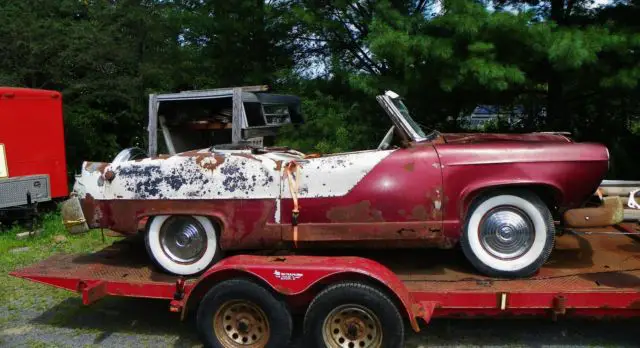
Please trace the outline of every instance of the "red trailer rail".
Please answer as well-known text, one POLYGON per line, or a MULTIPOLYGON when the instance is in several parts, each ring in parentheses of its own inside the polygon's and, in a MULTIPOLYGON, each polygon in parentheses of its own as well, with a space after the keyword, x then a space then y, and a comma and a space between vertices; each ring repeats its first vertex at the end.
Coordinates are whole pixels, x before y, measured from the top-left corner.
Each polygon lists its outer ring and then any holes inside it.
MULTIPOLYGON (((589 235, 569 234, 559 237, 551 258, 536 276, 525 279, 506 280, 482 276, 476 273, 459 254, 443 251, 364 252, 359 256, 339 256, 340 251, 325 251, 323 256, 285 255, 281 256, 239 255, 227 257, 199 277, 186 279, 161 273, 150 265, 143 245, 132 240, 123 240, 97 253, 81 255, 58 255, 34 265, 15 271, 12 275, 81 293, 84 304, 89 304, 105 296, 121 296, 166 299, 170 301, 170 310, 184 313, 198 309, 198 327, 204 341, 214 347, 218 341, 224 346, 242 345, 242 338, 257 342, 261 337, 255 329, 258 322, 230 316, 220 318, 221 323, 229 323, 228 342, 221 338, 225 334, 203 318, 215 317, 227 307, 216 305, 214 294, 223 293, 227 284, 239 295, 235 282, 246 280, 273 295, 269 296, 286 304, 286 310, 292 312, 307 312, 305 318, 305 337, 316 337, 313 332, 335 333, 336 347, 346 342, 359 346, 376 346, 375 329, 366 330, 371 318, 381 326, 374 326, 386 334, 389 326, 403 325, 401 319, 391 324, 386 314, 376 321, 375 310, 368 311, 366 305, 356 306, 359 311, 343 312, 335 318, 350 324, 333 326, 325 320, 316 325, 314 315, 333 312, 318 307, 335 302, 337 298, 365 289, 380 301, 389 300, 396 313, 407 319, 416 332, 434 317, 519 316, 530 315, 555 317, 559 316, 628 317, 640 316, 640 242, 635 236, 589 235), (354 291, 339 293, 346 287, 354 291), (208 306, 197 306, 202 302, 208 306)), ((287 331, 287 325, 276 323, 270 328, 287 331)), ((377 342, 386 347, 388 342, 400 344, 401 338, 394 337, 399 340, 377 342)), ((253 319, 261 317, 250 310, 247 318, 253 319)), ((277 311, 267 307, 262 314, 277 311)), ((361 296, 351 298, 352 303, 361 300, 361 296)), ((239 315, 234 310, 228 314, 239 315)))

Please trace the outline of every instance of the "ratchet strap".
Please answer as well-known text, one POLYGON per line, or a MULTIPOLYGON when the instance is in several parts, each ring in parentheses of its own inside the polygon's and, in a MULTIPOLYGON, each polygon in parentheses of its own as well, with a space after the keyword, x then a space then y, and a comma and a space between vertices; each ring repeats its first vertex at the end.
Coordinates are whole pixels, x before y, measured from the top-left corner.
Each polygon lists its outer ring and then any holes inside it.
POLYGON ((292 217, 291 221, 293 232, 293 244, 297 249, 298 232, 298 228, 299 206, 298 202, 299 188, 299 184, 300 176, 299 176, 301 165, 294 161, 290 161, 285 167, 285 171, 287 175, 290 193, 293 201, 292 217))

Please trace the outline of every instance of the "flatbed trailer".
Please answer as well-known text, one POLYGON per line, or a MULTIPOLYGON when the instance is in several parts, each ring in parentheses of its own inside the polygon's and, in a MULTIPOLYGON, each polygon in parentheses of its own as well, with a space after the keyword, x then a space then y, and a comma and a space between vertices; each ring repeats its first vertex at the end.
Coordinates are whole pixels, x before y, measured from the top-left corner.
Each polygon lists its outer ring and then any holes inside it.
POLYGON ((186 278, 164 274, 151 265, 143 244, 134 239, 121 240, 98 252, 78 255, 56 255, 39 263, 14 271, 11 275, 81 293, 83 304, 88 305, 105 296, 119 296, 168 300, 170 311, 180 313, 183 319, 188 312, 197 312, 198 331, 206 345, 215 347, 280 346, 291 334, 291 313, 305 313, 304 330, 312 345, 323 339, 334 342, 336 347, 400 346, 405 323, 417 332, 433 318, 445 317, 456 318, 542 316, 553 318, 562 316, 617 317, 640 317, 640 241, 637 226, 627 225, 619 228, 626 236, 597 230, 592 233, 569 233, 558 237, 552 257, 535 276, 524 279, 497 279, 478 274, 458 252, 440 250, 364 251, 343 250, 305 251, 305 255, 296 255, 295 251, 272 255, 242 254, 228 256, 198 277, 186 278), (260 317, 271 323, 266 332, 281 331, 264 339, 260 317), (254 291, 243 292, 247 282, 264 292, 258 297, 254 291), (323 308, 332 304, 343 309, 323 308), (396 312, 399 320, 392 321, 396 312))

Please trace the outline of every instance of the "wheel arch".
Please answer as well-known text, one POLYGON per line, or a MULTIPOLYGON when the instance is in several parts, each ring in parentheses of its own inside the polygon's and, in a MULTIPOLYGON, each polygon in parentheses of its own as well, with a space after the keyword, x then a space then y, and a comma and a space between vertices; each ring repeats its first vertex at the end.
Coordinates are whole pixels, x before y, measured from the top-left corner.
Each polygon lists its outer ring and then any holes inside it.
POLYGON ((150 224, 154 217, 167 215, 171 216, 175 215, 184 216, 201 216, 205 217, 211 221, 215 228, 218 239, 220 239, 223 230, 226 222, 223 215, 215 212, 201 213, 203 212, 192 212, 170 211, 165 212, 155 212, 140 214, 136 215, 136 219, 138 228, 138 231, 142 232, 146 234, 150 225, 150 224))
POLYGON ((489 194, 500 191, 527 190, 538 196, 545 204, 554 215, 557 213, 559 204, 563 201, 564 197, 563 191, 558 187, 550 183, 538 182, 527 182, 525 183, 499 183, 474 187, 464 191, 460 200, 459 215, 460 221, 465 221, 469 213, 469 209, 473 203, 489 194))

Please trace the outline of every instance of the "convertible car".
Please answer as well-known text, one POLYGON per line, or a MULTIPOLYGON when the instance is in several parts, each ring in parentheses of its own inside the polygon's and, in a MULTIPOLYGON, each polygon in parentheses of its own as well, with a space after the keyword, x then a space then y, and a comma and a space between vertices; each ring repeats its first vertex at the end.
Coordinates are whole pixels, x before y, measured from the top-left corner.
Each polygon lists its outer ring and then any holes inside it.
POLYGON ((345 153, 307 155, 288 148, 259 148, 240 145, 228 145, 151 158, 138 158, 125 151, 111 163, 86 162, 76 180, 72 197, 63 205, 63 220, 72 234, 92 228, 106 228, 125 234, 144 233, 148 252, 157 265, 168 272, 183 275, 197 274, 221 258, 225 250, 287 248, 342 247, 365 248, 452 248, 459 245, 470 262, 481 272, 492 276, 519 277, 532 275, 547 259, 553 248, 556 224, 573 209, 581 207, 594 193, 608 170, 609 152, 604 145, 589 143, 576 143, 565 135, 552 133, 506 134, 447 134, 434 131, 427 133, 414 121, 398 95, 390 90, 376 99, 394 123, 376 150, 345 153))

